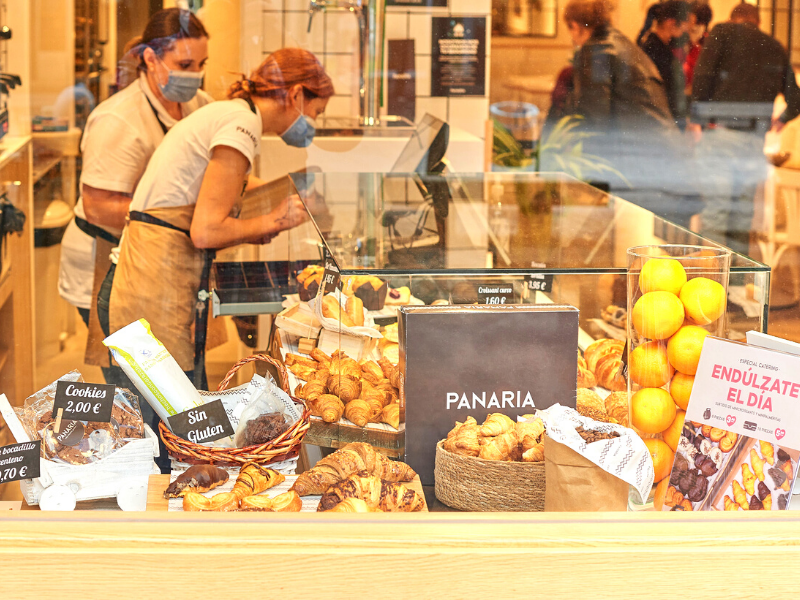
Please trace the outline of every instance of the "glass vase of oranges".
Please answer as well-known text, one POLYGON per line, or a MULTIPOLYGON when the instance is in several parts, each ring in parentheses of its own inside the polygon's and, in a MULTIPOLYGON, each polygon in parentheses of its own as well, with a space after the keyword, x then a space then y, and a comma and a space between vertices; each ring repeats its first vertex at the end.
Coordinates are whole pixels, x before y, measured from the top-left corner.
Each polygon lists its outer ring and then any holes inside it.
POLYGON ((636 246, 628 249, 627 308, 629 422, 645 441, 655 465, 654 496, 657 505, 660 491, 666 490, 704 340, 706 336, 725 337, 725 318, 731 253, 725 248, 681 245, 636 246))

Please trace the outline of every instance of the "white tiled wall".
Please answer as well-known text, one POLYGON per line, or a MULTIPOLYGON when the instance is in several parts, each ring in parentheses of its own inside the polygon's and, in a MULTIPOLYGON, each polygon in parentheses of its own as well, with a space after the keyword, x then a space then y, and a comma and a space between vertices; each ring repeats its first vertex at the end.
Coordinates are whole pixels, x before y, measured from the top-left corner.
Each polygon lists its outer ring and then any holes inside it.
MULTIPOLYGON (((386 39, 415 39, 417 78, 417 118, 428 112, 480 137, 484 137, 484 123, 488 116, 489 81, 488 76, 491 23, 491 0, 449 0, 449 8, 422 8, 388 7, 386 18, 386 39), (431 17, 448 15, 487 16, 487 71, 486 96, 480 97, 434 98, 430 96, 431 44, 431 17)), ((316 53, 335 83, 336 96, 330 100, 326 113, 331 116, 356 116, 358 112, 358 30, 355 16, 347 12, 332 11, 314 16, 310 34, 308 30, 308 0, 244 0, 243 5, 243 55, 247 69, 252 69, 269 53, 282 47, 299 46, 316 53)))

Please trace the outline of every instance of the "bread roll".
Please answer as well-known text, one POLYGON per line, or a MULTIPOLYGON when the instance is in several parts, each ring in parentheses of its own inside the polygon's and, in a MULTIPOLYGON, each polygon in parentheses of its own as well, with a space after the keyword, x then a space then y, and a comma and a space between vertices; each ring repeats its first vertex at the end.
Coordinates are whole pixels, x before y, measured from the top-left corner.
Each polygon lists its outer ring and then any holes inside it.
POLYGON ((365 321, 364 314, 364 308, 362 300, 356 296, 352 296, 347 299, 345 308, 347 316, 351 319, 355 326, 363 326, 365 321))
POLYGON ((345 327, 351 327, 355 325, 352 320, 342 308, 338 300, 333 296, 327 295, 322 300, 322 312, 323 316, 329 318, 337 320, 345 327))

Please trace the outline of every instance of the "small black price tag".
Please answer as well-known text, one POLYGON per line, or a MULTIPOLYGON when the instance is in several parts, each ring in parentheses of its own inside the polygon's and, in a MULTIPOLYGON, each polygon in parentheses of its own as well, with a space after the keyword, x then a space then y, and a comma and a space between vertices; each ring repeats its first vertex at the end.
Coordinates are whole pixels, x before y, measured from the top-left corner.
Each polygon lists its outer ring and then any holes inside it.
POLYGON ((514 291, 513 284, 506 283, 493 284, 478 284, 477 288, 478 304, 485 304, 496 305, 503 304, 514 304, 514 291))
POLYGON ((40 476, 40 462, 41 440, 31 441, 0 447, 0 484, 26 479, 36 478, 40 476))
POLYGON ((184 439, 196 443, 211 442, 226 437, 231 436, 235 433, 221 400, 216 400, 199 407, 193 408, 169 417, 169 423, 173 433, 184 439))
POLYGON ((64 409, 60 416, 64 420, 76 420, 98 422, 110 422, 112 413, 115 385, 60 381, 58 380, 53 410, 54 415, 58 415, 59 409, 64 409))
POLYGON ((341 288, 341 281, 338 267, 330 254, 326 250, 324 256, 324 271, 322 284, 323 294, 333 293, 337 288, 341 288))
POLYGON ((547 293, 552 291, 553 278, 553 274, 528 274, 525 279, 528 289, 532 291, 539 291, 547 293))

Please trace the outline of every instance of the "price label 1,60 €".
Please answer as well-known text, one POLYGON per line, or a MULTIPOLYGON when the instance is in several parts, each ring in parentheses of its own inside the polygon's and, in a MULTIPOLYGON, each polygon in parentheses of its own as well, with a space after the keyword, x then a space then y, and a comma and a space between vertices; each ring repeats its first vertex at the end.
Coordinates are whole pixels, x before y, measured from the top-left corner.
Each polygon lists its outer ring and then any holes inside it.
POLYGON ((110 422, 115 391, 114 385, 59 381, 58 380, 53 410, 55 415, 60 409, 64 409, 61 415, 62 419, 98 422, 110 422))
POLYGON ((37 478, 40 474, 40 462, 41 440, 32 441, 0 447, 0 484, 26 479, 37 478))

